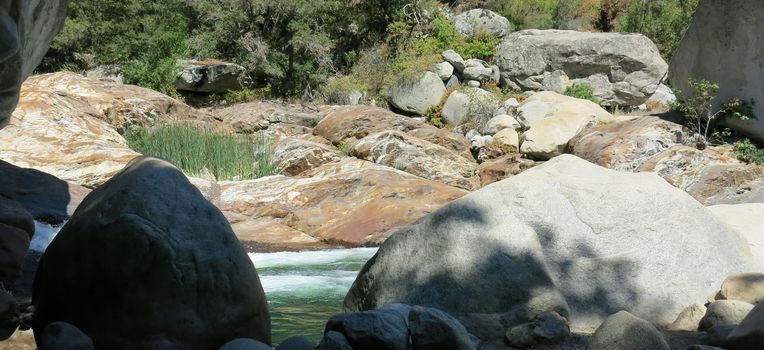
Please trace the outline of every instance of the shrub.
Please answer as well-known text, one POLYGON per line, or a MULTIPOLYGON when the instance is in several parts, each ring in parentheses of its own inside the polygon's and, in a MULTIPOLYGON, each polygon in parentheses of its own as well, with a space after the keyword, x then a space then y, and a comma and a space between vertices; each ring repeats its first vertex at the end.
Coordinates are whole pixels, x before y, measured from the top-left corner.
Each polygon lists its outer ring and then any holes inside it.
MULTIPOLYGON (((713 132, 714 128, 719 121, 726 118, 733 118, 742 120, 755 119, 751 105, 745 101, 735 98, 721 104, 719 108, 715 108, 715 104, 716 95, 719 89, 719 85, 707 80, 696 80, 689 77, 688 82, 693 91, 683 98, 678 102, 677 109, 683 113, 686 123, 698 136, 697 146, 702 149, 708 144, 715 141, 710 139, 710 137, 716 138, 713 132)), ((678 96, 682 96, 679 92, 678 96)))
POLYGON ((764 149, 759 148, 749 139, 744 139, 734 144, 734 149, 736 153, 739 160, 749 163, 752 163, 760 165, 764 165, 764 149))
POLYGON ((350 104, 349 95, 355 92, 361 93, 369 89, 363 84, 357 83, 350 77, 346 76, 344 77, 334 78, 330 80, 319 89, 323 97, 324 103, 330 104, 345 105, 350 104))
POLYGON ((565 88, 564 95, 587 100, 591 101, 597 104, 601 104, 601 101, 595 96, 593 87, 586 83, 575 83, 565 88))
POLYGON ((209 170, 218 180, 235 179, 252 179, 275 174, 276 167, 272 159, 272 145, 270 140, 260 136, 235 134, 202 130, 193 125, 186 123, 172 123, 149 128, 143 127, 133 127, 126 132, 125 137, 130 148, 145 155, 164 158, 177 166, 186 173, 192 176, 201 174, 205 168, 209 170))
POLYGON ((689 26, 698 4, 698 0, 635 0, 630 3, 623 15, 616 19, 615 29, 624 32, 635 32, 644 34, 654 41, 658 47, 663 57, 669 60, 678 46, 685 31, 689 26))

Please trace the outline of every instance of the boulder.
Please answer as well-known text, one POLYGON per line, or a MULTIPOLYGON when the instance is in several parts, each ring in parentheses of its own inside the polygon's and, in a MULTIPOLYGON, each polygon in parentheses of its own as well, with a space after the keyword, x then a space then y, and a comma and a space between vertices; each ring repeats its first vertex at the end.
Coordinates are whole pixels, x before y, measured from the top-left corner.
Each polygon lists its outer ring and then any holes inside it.
POLYGON ((254 266, 239 244, 224 216, 193 187, 179 170, 165 161, 147 157, 142 157, 133 161, 121 172, 89 195, 49 246, 40 262, 34 285, 33 302, 35 309, 34 331, 38 341, 46 324, 64 319, 81 329, 92 338, 96 348, 165 349, 214 349, 237 337, 249 337, 270 344, 270 320, 264 293, 254 266))
POLYGON ((427 179, 441 182, 448 185, 474 191, 478 186, 478 182, 475 176, 477 164, 448 149, 397 131, 387 131, 381 133, 370 135, 360 140, 355 146, 354 153, 356 157, 403 171, 427 179))
POLYGON ((27 232, 21 229, 4 223, 0 223, 0 285, 6 285, 10 287, 17 278, 21 276, 22 268, 31 240, 31 235, 27 232))
POLYGON ((388 96, 388 100, 392 106, 402 111, 419 115, 425 115, 430 107, 438 105, 446 89, 444 84, 440 77, 434 73, 428 71, 416 76, 408 76, 400 78, 392 87, 388 96))
POLYGON ((655 44, 642 34, 613 33, 597 33, 557 30, 525 30, 510 34, 497 46, 494 61, 501 70, 501 86, 519 90, 536 90, 562 92, 569 86, 575 83, 589 84, 593 88, 595 96, 604 104, 611 106, 637 106, 643 104, 653 95, 667 72, 668 66, 661 56, 655 44))
POLYGON ((438 75, 442 81, 447 81, 453 76, 454 70, 454 66, 447 62, 441 62, 434 65, 433 69, 434 73, 438 75))
POLYGON ((177 90, 182 91, 216 94, 223 93, 233 90, 240 90, 244 87, 243 80, 243 75, 246 69, 238 64, 216 60, 197 61, 195 60, 180 61, 181 70, 174 83, 177 90))
POLYGON ((764 348, 764 303, 759 303, 728 336, 725 346, 726 347, 731 350, 740 350, 759 349, 764 348))
POLYGON ((281 342, 274 350, 315 350, 316 348, 315 344, 306 338, 302 337, 291 337, 281 342))
POLYGON ((662 334, 650 323, 631 314, 625 311, 621 311, 605 319, 607 320, 596 330, 589 342, 586 350, 644 350, 648 349, 655 350, 670 350, 669 346, 663 338, 662 334))
POLYGON ((504 129, 493 135, 492 146, 497 147, 507 153, 518 153, 520 146, 520 141, 518 133, 513 129, 504 129))
POLYGON ((674 331, 681 331, 694 332, 698 330, 701 320, 705 316, 707 309, 703 304, 696 303, 684 309, 673 323, 667 329, 674 331))
POLYGON ((455 87, 459 84, 460 84, 460 80, 456 75, 452 75, 446 82, 446 89, 451 89, 455 87))
POLYGON ((510 345, 514 347, 525 348, 535 348, 541 345, 551 344, 559 341, 570 335, 570 330, 566 319, 554 312, 550 312, 537 316, 532 322, 526 323, 510 328, 505 335, 505 341, 510 345))
POLYGON ((341 333, 334 331, 326 332, 323 338, 317 348, 317 350, 354 350, 349 343, 346 337, 341 333))
POLYGON ((481 82, 477 80, 467 80, 466 79, 465 84, 467 87, 476 88, 480 88, 481 86, 481 82))
POLYGON ((279 173, 286 175, 293 176, 297 175, 305 171, 316 168, 324 164, 338 161, 344 155, 333 147, 315 142, 297 138, 287 138, 281 140, 274 148, 273 160, 277 165, 279 173))
POLYGON ((699 325, 699 330, 706 330, 717 326, 734 325, 738 325, 754 307, 753 305, 745 302, 733 300, 718 300, 708 305, 706 313, 699 325))
POLYGON ((312 128, 328 114, 335 110, 350 107, 329 106, 319 105, 312 109, 299 104, 285 104, 269 101, 256 101, 247 103, 235 104, 220 108, 213 108, 206 111, 222 122, 237 133, 249 134, 258 133, 282 126, 302 127, 307 131, 301 133, 310 133, 312 128))
POLYGON ((0 196, 0 224, 4 224, 8 226, 17 228, 25 232, 31 240, 35 230, 35 226, 34 219, 30 213, 19 203, 13 200, 7 199, 3 196, 0 196))
MULTIPOLYGON (((727 205, 717 205, 708 207, 711 213, 717 218, 731 227, 747 242, 753 256, 758 262, 760 266, 764 267, 764 237, 761 233, 761 228, 764 227, 764 203, 747 203, 749 204, 727 205)), ((746 271, 755 271, 755 269, 746 271)), ((738 270, 742 272, 747 270, 738 270)))
POLYGON ((470 335, 462 324, 456 319, 442 311, 437 309, 418 306, 414 306, 408 316, 410 333, 413 349, 422 350, 476 350, 477 348, 470 338, 470 335))
POLYGON ((400 313, 389 309, 361 312, 345 313, 332 316, 326 324, 325 333, 332 331, 341 333, 347 340, 350 345, 355 349, 403 350, 408 350, 409 340, 409 333, 407 325, 407 318, 403 317, 400 313))
POLYGON ((1 288, 0 289, 0 341, 6 340, 14 334, 19 325, 17 318, 19 311, 19 306, 15 297, 1 288))
MULTIPOLYGON (((223 211, 240 214, 253 220, 262 220, 261 224, 269 223, 323 241, 350 246, 379 244, 399 228, 409 224, 447 203, 466 194, 464 190, 421 178, 395 169, 348 157, 337 163, 329 163, 303 173, 297 178, 281 176, 272 176, 254 180, 221 182, 221 194, 218 205, 223 211)), ((268 234, 269 229, 251 232, 257 238, 268 234)), ((305 241, 300 238, 300 246, 305 241)))
POLYGON ((664 84, 660 84, 653 95, 647 100, 646 104, 649 109, 654 109, 665 110, 672 107, 677 102, 677 98, 672 89, 664 84))
POLYGON ((482 187, 495 182, 500 181, 520 173, 535 166, 537 162, 523 158, 520 154, 514 153, 516 154, 506 154, 500 157, 483 162, 478 169, 478 173, 482 187))
POLYGON ((447 130, 427 126, 412 130, 406 133, 415 137, 443 147, 456 153, 462 156, 469 161, 473 161, 474 159, 470 150, 471 145, 467 138, 447 130))
POLYGON ((755 267, 746 245, 730 227, 716 219, 707 209, 684 192, 673 187, 654 174, 619 172, 603 168, 571 155, 563 155, 508 179, 488 186, 451 203, 392 235, 360 272, 344 301, 347 310, 370 310, 394 301, 439 308, 453 315, 473 313, 513 313, 526 316, 524 323, 543 312, 554 311, 567 318, 569 305, 572 325, 596 325, 613 312, 626 310, 657 324, 670 324, 687 303, 704 301, 730 272, 750 270, 755 267), (699 265, 696 261, 715 261, 719 263, 699 265), (668 265, 673 273, 665 274, 668 265))
POLYGON ((97 80, 102 80, 116 83, 121 84, 125 83, 123 74, 122 73, 122 67, 118 65, 103 65, 90 69, 85 72, 85 76, 90 79, 97 80))
POLYGON ((568 148, 569 152, 589 161, 607 168, 623 171, 635 171, 652 157, 675 145, 682 145, 687 141, 691 133, 687 128, 681 125, 661 119, 655 116, 645 116, 623 121, 617 120, 611 123, 598 124, 586 129, 569 141, 568 148))
POLYGON ((466 87, 456 91, 452 92, 447 99, 444 105, 441 113, 442 117, 446 123, 453 126, 457 126, 468 122, 472 122, 478 127, 488 122, 492 117, 492 113, 498 106, 499 102, 494 95, 487 91, 476 87, 466 87))
POLYGON ((501 114, 493 117, 481 128, 480 132, 485 135, 493 135, 505 129, 511 129, 516 131, 522 129, 522 127, 518 121, 513 117, 509 115, 505 114, 501 114))
POLYGON ((520 106, 520 104, 516 98, 509 98, 501 104, 501 106, 495 111, 493 115, 496 116, 507 114, 509 115, 513 115, 518 107, 520 106))
MULTIPOLYGON (((53 225, 57 225, 68 219, 90 190, 75 184, 69 183, 44 172, 27 168, 23 168, 1 161, 0 162, 0 196, 7 198, 19 204, 36 220, 53 225)), ((28 233, 30 221, 26 217, 23 229, 28 233)), ((15 224, 13 226, 20 227, 15 224)))
POLYGON ((93 341, 84 333, 80 329, 66 322, 53 322, 45 327, 42 334, 39 338, 38 343, 39 350, 95 350, 93 341))
POLYGON ((466 68, 466 62, 456 51, 452 50, 447 50, 442 53, 443 59, 454 67, 459 74, 466 68))
POLYGON ((764 274, 760 273, 738 273, 729 276, 725 279, 720 288, 719 297, 726 300, 737 300, 756 305, 764 300, 764 274))
POLYGON ((514 30, 514 26, 510 23, 508 19, 492 11, 485 9, 473 9, 462 13, 454 17, 454 26, 457 31, 464 35, 471 36, 483 31, 490 33, 497 37, 503 37, 514 30))
POLYGON ((760 24, 760 18, 764 18, 764 7, 758 0, 700 0, 693 19, 673 55, 668 77, 672 85, 685 93, 693 92, 688 83, 688 78, 703 79, 718 83, 720 87, 714 103, 719 104, 736 97, 752 103, 754 114, 758 116, 757 120, 742 121, 731 118, 725 121, 727 125, 759 141, 764 143, 764 80, 760 79, 764 74, 764 28, 760 24))
POLYGON ((19 91, 22 84, 27 77, 32 74, 47 52, 54 37, 63 27, 67 12, 68 0, 55 0, 51 1, 33 0, 5 0, 0 5, 0 69, 0 130, 8 123, 19 98, 19 91))
POLYGON ((522 134, 520 152, 536 159, 546 160, 564 153, 568 142, 587 127, 601 123, 606 123, 613 120, 612 115, 591 101, 566 96, 551 92, 540 92, 525 100, 518 109, 518 120, 528 130, 522 134))
POLYGON ((705 342, 709 344, 714 346, 727 347, 727 340, 730 334, 734 331, 737 326, 735 325, 718 325, 706 330, 706 334, 704 338, 705 342))
POLYGON ((91 80, 75 73, 62 72, 31 77, 23 85, 19 104, 7 128, 0 130, 0 158, 17 166, 38 169, 64 180, 88 187, 95 187, 106 181, 139 154, 129 148, 121 133, 134 125, 151 125, 161 120, 191 120, 206 124, 213 123, 212 117, 196 111, 179 101, 149 89, 103 81, 91 80))
POLYGON ((229 341, 222 346, 217 350, 273 350, 273 348, 256 340, 247 338, 239 338, 229 341))

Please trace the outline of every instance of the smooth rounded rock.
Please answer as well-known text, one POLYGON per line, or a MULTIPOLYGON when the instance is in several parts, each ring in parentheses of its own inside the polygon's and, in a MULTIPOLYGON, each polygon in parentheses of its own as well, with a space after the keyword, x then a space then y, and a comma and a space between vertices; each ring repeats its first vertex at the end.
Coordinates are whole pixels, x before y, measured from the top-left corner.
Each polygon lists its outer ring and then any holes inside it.
POLYGON ((315 350, 316 345, 306 338, 302 337, 291 337, 281 342, 274 350, 315 350))
POLYGON ((510 33, 515 28, 508 19, 492 11, 485 9, 473 9, 457 15, 454 19, 454 27, 461 33, 469 36, 474 35, 481 31, 485 31, 498 37, 502 37, 510 33))
POLYGON ((586 350, 665 350, 670 350, 669 346, 663 338, 662 334, 650 323, 631 314, 625 311, 621 311, 607 318, 603 324, 598 328, 592 336, 586 350))
POLYGON ((565 318, 554 312, 550 312, 538 316, 532 322, 526 323, 510 328, 505 335, 505 341, 510 345, 514 347, 525 348, 534 348, 542 345, 546 345, 555 343, 570 335, 570 331, 568 323, 565 318))
POLYGON ((0 223, 0 283, 9 286, 20 276, 25 257, 28 251, 30 243, 30 235, 21 229, 6 224, 0 223))
POLYGON ((344 335, 350 345, 355 349, 403 350, 407 350, 409 341, 407 322, 407 318, 403 317, 399 311, 394 309, 382 309, 371 311, 339 314, 330 318, 326 325, 325 332, 334 331, 338 332, 344 335))
POLYGON ((350 344, 345 336, 341 333, 334 331, 327 331, 322 340, 316 350, 354 350, 350 344))
POLYGON ((709 329, 716 326, 731 325, 738 325, 755 306, 745 302, 733 300, 719 300, 708 305, 706 313, 700 323, 699 328, 701 330, 709 329))
POLYGON ((65 322, 55 322, 46 326, 43 331, 41 336, 36 337, 39 350, 94 350, 95 348, 92 340, 88 336, 75 326, 65 322))
POLYGON ((254 338, 265 343, 270 343, 270 320, 266 299, 255 268, 220 210, 207 201, 182 172, 169 163, 155 158, 141 157, 133 161, 117 175, 89 194, 47 249, 39 264, 32 299, 36 311, 34 329, 37 338, 46 324, 63 319, 76 325, 92 338, 96 348, 126 348, 138 350, 186 349, 193 350, 209 350, 238 337, 254 338))
POLYGON ((425 115, 429 108, 438 104, 446 90, 445 85, 438 75, 432 72, 427 71, 418 76, 408 76, 400 78, 392 87, 388 96, 388 101, 396 108, 405 112, 412 113, 419 115, 425 115))
POLYGON ((19 312, 18 302, 11 294, 1 289, 0 290, 0 341, 5 340, 12 336, 20 324, 16 319, 19 312))
POLYGON ((221 350, 274 350, 269 346, 253 339, 245 338, 239 338, 231 341, 225 344, 218 349, 221 350))
POLYGON ((760 273, 741 273, 728 276, 722 284, 719 295, 722 299, 743 301, 752 304, 757 304, 764 301, 764 274, 760 273))
POLYGON ((726 346, 731 350, 764 349, 764 303, 759 303, 745 318, 728 336, 726 346))

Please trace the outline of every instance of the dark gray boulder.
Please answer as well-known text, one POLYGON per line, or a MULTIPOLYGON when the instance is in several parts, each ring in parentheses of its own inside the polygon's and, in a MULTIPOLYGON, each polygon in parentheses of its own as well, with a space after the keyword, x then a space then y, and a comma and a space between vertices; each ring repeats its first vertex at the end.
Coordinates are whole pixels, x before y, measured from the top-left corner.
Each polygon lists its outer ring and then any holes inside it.
POLYGON ((335 331, 344 335, 350 345, 356 349, 381 350, 408 350, 409 340, 407 318, 402 315, 399 309, 383 309, 363 312, 345 313, 333 316, 326 324, 325 332, 335 331))
POLYGON ((81 329, 92 338, 97 348, 116 349, 205 349, 215 349, 232 339, 244 337, 270 344, 270 320, 264 293, 254 266, 239 243, 222 213, 205 199, 180 170, 165 161, 148 157, 141 157, 132 161, 116 176, 88 195, 48 248, 41 260, 34 285, 33 304, 36 308, 34 330, 37 338, 45 325, 58 320, 65 320, 81 329))
POLYGON ((0 128, 6 125, 18 101, 21 84, 34 70, 41 61, 54 37, 63 26, 66 15, 68 0, 5 0, 0 2, 0 128))
POLYGON ((303 337, 291 337, 281 342, 274 350, 315 350, 316 346, 309 340, 303 337))
POLYGON ((0 341, 8 339, 16 330, 19 325, 17 318, 19 311, 19 305, 15 298, 9 293, 1 289, 0 290, 0 341))
POLYGON ((231 341, 223 345, 219 350, 271 350, 273 349, 269 346, 253 339, 243 338, 239 338, 231 341))
POLYGON ((84 333, 76 327, 66 322, 55 322, 46 326, 43 331, 37 342, 39 350, 94 350, 94 345, 91 339, 84 333))
POLYGON ((419 306, 414 306, 409 315, 409 326, 413 348, 415 350, 474 350, 477 348, 470 338, 470 336, 465 327, 456 319, 441 310, 419 306))
POLYGON ((764 349, 764 302, 757 305, 745 318, 728 336, 726 340, 725 345, 731 350, 764 349))
POLYGON ((317 348, 317 350, 354 350, 352 346, 349 343, 346 337, 341 333, 334 331, 329 331, 325 333, 325 334, 321 342, 317 348))

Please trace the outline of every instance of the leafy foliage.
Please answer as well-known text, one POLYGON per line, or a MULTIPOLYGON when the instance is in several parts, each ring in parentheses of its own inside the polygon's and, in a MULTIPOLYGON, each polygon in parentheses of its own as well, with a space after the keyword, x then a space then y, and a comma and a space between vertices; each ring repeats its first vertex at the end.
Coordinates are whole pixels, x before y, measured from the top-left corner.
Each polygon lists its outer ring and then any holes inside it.
POLYGON ((180 168, 189 175, 199 175, 206 169, 214 175, 218 180, 237 179, 252 179, 275 174, 276 167, 272 159, 272 149, 270 140, 259 136, 241 135, 219 132, 206 131, 186 123, 175 123, 148 128, 144 127, 135 127, 126 132, 125 137, 130 148, 142 154, 166 159, 180 168))
POLYGON ((632 0, 623 15, 617 19, 616 31, 635 32, 644 34, 653 40, 658 47, 663 57, 669 60, 678 46, 684 33, 691 21, 698 4, 698 0, 632 0))
POLYGON ((721 104, 719 108, 715 108, 715 103, 716 95, 719 89, 719 84, 705 80, 697 80, 689 77, 688 82, 693 91, 680 101, 677 106, 678 110, 682 112, 689 127, 698 134, 699 139, 697 143, 699 148, 703 148, 712 141, 709 137, 714 136, 713 129, 719 121, 725 118, 733 118, 742 120, 755 119, 752 107, 749 103, 738 98, 734 98, 721 104))
POLYGON ((564 95, 582 99, 588 100, 601 105, 601 101, 595 96, 593 87, 586 83, 575 83, 565 88, 564 95))
POLYGON ((734 144, 734 149, 739 160, 749 163, 752 163, 760 165, 764 165, 764 150, 757 147, 751 140, 746 138, 734 144))

